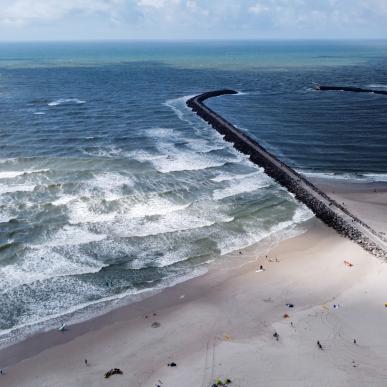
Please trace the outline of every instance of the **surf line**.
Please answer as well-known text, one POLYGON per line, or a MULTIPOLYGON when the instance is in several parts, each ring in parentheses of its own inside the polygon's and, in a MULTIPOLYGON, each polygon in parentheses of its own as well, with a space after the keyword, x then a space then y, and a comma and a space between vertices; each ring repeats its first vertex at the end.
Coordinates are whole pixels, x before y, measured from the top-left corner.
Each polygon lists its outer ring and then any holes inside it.
POLYGON ((308 180, 273 155, 245 133, 238 129, 203 103, 208 99, 220 96, 238 94, 238 92, 230 89, 224 89, 204 93, 189 99, 186 103, 193 111, 216 130, 239 151, 249 156, 251 161, 264 169, 265 173, 294 194, 297 199, 311 209, 316 216, 326 224, 334 229, 341 235, 355 242, 367 251, 380 258, 387 259, 386 242, 377 232, 364 222, 350 213, 348 209, 331 198, 319 189, 308 180))

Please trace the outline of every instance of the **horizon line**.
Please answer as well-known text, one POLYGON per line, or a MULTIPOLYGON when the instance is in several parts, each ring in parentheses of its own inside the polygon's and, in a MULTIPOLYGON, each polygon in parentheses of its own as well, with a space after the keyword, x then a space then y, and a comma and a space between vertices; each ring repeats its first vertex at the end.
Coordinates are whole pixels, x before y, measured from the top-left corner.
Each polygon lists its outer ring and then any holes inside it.
POLYGON ((368 41, 372 41, 376 42, 387 41, 387 37, 379 38, 381 37, 358 37, 360 38, 334 37, 321 38, 313 37, 309 38, 291 37, 276 37, 254 38, 249 38, 185 38, 181 39, 165 38, 137 38, 133 39, 129 38, 102 38, 68 39, 28 39, 0 40, 0 44, 5 43, 81 43, 114 42, 136 42, 140 43, 145 42, 163 42, 170 43, 199 42, 274 42, 288 42, 292 41, 307 42, 321 42, 340 41, 345 42, 368 41))

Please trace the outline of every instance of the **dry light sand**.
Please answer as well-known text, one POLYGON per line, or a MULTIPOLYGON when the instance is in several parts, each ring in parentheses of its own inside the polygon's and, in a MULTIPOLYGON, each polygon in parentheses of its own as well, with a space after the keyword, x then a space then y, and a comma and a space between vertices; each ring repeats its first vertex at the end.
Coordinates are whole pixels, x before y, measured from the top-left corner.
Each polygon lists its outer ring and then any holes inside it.
MULTIPOLYGON (((384 305, 387 300, 387 265, 361 249, 358 245, 341 237, 315 219, 305 234, 282 242, 269 253, 270 261, 265 258, 265 253, 254 247, 212 266, 208 274, 176 286, 137 304, 133 304, 87 323, 72 327, 65 333, 51 332, 37 336, 0 352, 0 367, 5 364, 6 375, 0 377, 0 386, 52 387, 57 386, 116 386, 209 387, 218 378, 230 378, 233 386, 250 387, 267 386, 387 386, 387 309, 384 305), (103 374, 113 366, 122 369, 124 373, 104 380, 103 374), (266 270, 257 274, 256 269, 261 263, 266 270), (176 368, 166 366, 172 361, 178 363, 176 368), (151 328, 152 322, 159 322, 161 327, 151 328), (273 332, 279 332, 279 341, 273 338, 273 332), (323 351, 317 347, 317 339, 322 343, 323 351), (352 267, 345 265, 344 260, 354 263, 352 267), (287 302, 294 304, 294 308, 286 307, 287 302), (83 364, 86 357, 89 365, 83 364)), ((376 221, 384 224, 382 217, 376 221)))
POLYGON ((387 183, 381 183, 377 182, 371 183, 365 183, 359 182, 351 183, 339 180, 337 181, 326 179, 311 179, 317 186, 338 202, 343 204, 355 215, 372 227, 378 232, 387 237, 387 183))

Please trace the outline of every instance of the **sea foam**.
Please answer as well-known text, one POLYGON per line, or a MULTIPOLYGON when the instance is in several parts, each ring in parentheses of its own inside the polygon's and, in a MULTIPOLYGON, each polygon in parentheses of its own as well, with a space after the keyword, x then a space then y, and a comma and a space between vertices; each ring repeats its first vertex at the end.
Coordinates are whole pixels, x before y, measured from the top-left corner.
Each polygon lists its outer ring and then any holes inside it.
POLYGON ((0 172, 0 179, 11 179, 15 178, 19 176, 25 176, 30 174, 41 173, 49 172, 49 169, 42 169, 38 170, 34 170, 14 171, 4 171, 0 172))
POLYGON ((52 101, 47 104, 48 106, 53 107, 65 104, 85 104, 86 102, 86 101, 75 98, 69 98, 67 99, 60 99, 52 101))

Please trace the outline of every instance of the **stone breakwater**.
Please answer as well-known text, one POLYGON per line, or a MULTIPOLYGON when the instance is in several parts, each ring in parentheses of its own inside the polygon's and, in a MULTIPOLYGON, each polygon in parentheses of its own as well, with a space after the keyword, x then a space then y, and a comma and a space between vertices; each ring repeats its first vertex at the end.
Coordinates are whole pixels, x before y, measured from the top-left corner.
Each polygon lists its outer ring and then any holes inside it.
POLYGON ((365 89, 357 87, 345 86, 334 86, 322 85, 318 85, 314 87, 314 89, 320 91, 344 91, 348 92, 365 93, 371 93, 376 94, 387 95, 387 91, 385 90, 365 89))
POLYGON ((336 202, 306 179, 266 150, 254 140, 226 120, 204 104, 205 100, 218 96, 238 94, 235 90, 224 89, 205 93, 194 97, 187 101, 188 106, 222 135, 226 141, 231 142, 237 150, 249 156, 251 161, 264 169, 266 174, 293 193, 297 199, 309 207, 317 217, 330 227, 334 228, 339 234, 352 240, 357 243, 367 251, 380 258, 387 258, 386 247, 386 241, 375 230, 353 215, 343 206, 336 202))

